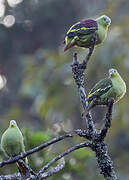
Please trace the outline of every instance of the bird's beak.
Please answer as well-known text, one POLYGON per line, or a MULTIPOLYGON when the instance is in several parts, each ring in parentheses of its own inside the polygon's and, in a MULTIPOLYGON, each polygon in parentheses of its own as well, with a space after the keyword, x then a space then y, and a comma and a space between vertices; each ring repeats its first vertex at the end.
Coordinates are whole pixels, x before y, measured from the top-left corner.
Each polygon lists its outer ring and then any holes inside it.
POLYGON ((106 21, 110 27, 111 24, 111 20, 108 16, 106 19, 106 21))
POLYGON ((10 123, 11 126, 16 125, 16 121, 15 120, 11 120, 10 123))
POLYGON ((109 69, 109 76, 110 76, 114 73, 114 69, 109 69))

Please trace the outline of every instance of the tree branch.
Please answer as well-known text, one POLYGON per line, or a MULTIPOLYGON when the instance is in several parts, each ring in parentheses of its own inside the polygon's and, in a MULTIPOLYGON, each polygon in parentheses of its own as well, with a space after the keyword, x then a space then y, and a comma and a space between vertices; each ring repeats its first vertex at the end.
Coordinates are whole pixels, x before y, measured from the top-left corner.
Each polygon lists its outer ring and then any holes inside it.
MULTIPOLYGON (((38 179, 36 180, 45 179, 55 174, 61 170, 65 167, 65 160, 62 158, 61 162, 56 166, 50 169, 49 171, 39 175, 38 177, 37 174, 33 175, 29 175, 31 176, 26 180, 34 180, 38 179)), ((0 176, 0 180, 22 180, 23 179, 20 173, 18 173, 16 174, 2 176, 0 176)))
POLYGON ((74 54, 72 67, 72 71, 73 77, 77 86, 79 90, 79 94, 81 103, 84 111, 84 116, 82 117, 86 120, 86 124, 87 130, 81 130, 79 129, 75 131, 78 135, 87 139, 90 140, 92 147, 91 149, 95 152, 100 172, 104 176, 106 180, 117 180, 117 177, 114 170, 113 163, 111 160, 111 159, 108 154, 108 151, 107 146, 104 141, 104 139, 106 136, 107 132, 111 125, 112 115, 112 110, 114 102, 115 101, 111 98, 108 103, 108 111, 105 118, 105 124, 103 129, 99 132, 95 127, 93 122, 92 117, 90 113, 85 113, 87 109, 86 104, 86 93, 84 87, 84 73, 86 69, 87 65, 88 60, 89 62, 90 54, 90 50, 89 53, 86 58, 82 63, 79 63, 78 59, 77 58, 77 53, 74 54))
POLYGON ((30 155, 43 149, 53 144, 62 140, 66 138, 74 136, 71 134, 73 133, 70 133, 62 136, 56 137, 58 138, 53 138, 53 139, 39 146, 27 151, 24 153, 11 158, 11 159, 6 160, 0 163, 0 168, 8 164, 11 164, 16 162, 20 159, 22 159, 30 155))
POLYGON ((74 146, 70 148, 56 157, 53 159, 40 170, 39 173, 40 175, 42 173, 50 167, 50 166, 63 157, 76 150, 84 147, 91 147, 91 143, 85 142, 87 143, 81 143, 74 146))
POLYGON ((2 175, 0 176, 0 180, 22 180, 21 174, 20 173, 16 173, 14 174, 6 175, 2 175))
MULTIPOLYGON (((87 55, 85 60, 81 63, 80 64, 77 58, 77 53, 74 54, 73 59, 73 64, 71 65, 72 69, 72 71, 73 77, 78 88, 79 92, 80 99, 83 109, 84 113, 85 112, 87 111, 86 106, 86 94, 84 86, 84 75, 87 65, 88 62, 91 55, 91 54, 90 50, 88 55, 87 55)), ((88 116, 83 116, 83 118, 84 118, 86 122, 86 126, 91 136, 91 139, 94 132, 94 128, 95 130, 91 115, 90 114, 89 112, 87 115, 88 116)))
POLYGON ((56 173, 63 169, 65 166, 65 161, 63 157, 61 161, 56 167, 51 168, 49 171, 44 173, 40 175, 42 179, 43 178, 44 179, 51 176, 56 173))
POLYGON ((113 106, 114 102, 114 100, 112 97, 110 100, 109 98, 108 107, 108 112, 106 114, 105 121, 104 119, 105 124, 103 128, 100 133, 101 140, 105 140, 103 139, 105 138, 109 128, 111 127, 112 113, 113 106))

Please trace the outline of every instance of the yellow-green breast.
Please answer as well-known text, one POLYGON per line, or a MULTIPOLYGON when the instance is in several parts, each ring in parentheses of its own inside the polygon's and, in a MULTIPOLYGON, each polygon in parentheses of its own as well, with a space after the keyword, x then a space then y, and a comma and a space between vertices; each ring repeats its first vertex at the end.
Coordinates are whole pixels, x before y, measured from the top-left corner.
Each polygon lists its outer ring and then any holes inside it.
POLYGON ((115 102, 119 101, 125 94, 126 92, 126 85, 122 78, 120 77, 122 76, 118 76, 114 78, 111 78, 112 83, 113 87, 112 91, 114 92, 115 102))
POLYGON ((105 39, 107 37, 107 33, 108 27, 105 27, 100 24, 98 24, 97 37, 96 45, 102 43, 105 39))
POLYGON ((2 136, 1 143, 2 148, 6 153, 9 157, 17 155, 23 152, 24 152, 24 148, 23 137, 19 129, 17 128, 8 128, 4 133, 2 136))

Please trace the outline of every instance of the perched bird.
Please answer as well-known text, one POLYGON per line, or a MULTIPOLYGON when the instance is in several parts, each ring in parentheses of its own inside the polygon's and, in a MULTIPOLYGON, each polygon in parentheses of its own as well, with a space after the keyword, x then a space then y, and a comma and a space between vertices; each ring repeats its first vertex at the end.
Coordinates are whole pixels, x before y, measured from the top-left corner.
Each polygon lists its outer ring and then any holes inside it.
POLYGON ((87 98, 87 111, 88 111, 94 107, 94 106, 99 105, 108 105, 108 101, 111 97, 112 98, 114 99, 114 103, 118 102, 125 94, 126 92, 126 85, 124 81, 121 77, 117 70, 115 69, 109 69, 109 77, 106 78, 98 82, 92 89, 89 93, 88 97, 87 98))
POLYGON ((111 23, 111 19, 107 16, 105 15, 103 15, 101 16, 95 20, 91 19, 86 19, 79 22, 73 25, 68 31, 65 37, 65 41, 64 42, 66 45, 64 49, 64 51, 65 51, 72 47, 76 45, 77 46, 86 48, 90 48, 92 46, 97 45, 103 42, 107 35, 108 27, 109 27, 111 23))
MULTIPOLYGON (((1 146, 3 150, 9 157, 13 157, 20 154, 25 152, 25 149, 23 136, 20 130, 17 125, 15 120, 11 120, 10 123, 9 127, 8 128, 3 134, 1 140, 1 146)), ((22 172, 24 174, 26 173, 24 168, 19 163, 19 161, 17 164, 19 168, 20 172, 22 172)), ((24 160, 27 165, 28 163, 28 162, 27 158, 24 160)))

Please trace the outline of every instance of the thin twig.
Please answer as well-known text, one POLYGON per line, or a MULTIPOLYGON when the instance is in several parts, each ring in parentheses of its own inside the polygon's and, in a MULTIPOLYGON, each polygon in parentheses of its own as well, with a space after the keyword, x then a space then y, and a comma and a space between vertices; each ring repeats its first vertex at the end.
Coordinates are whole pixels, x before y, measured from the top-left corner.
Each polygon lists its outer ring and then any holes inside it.
POLYGON ((49 171, 44 173, 40 175, 41 177, 41 179, 47 179, 45 178, 49 177, 63 169, 65 166, 65 161, 63 158, 60 163, 55 167, 51 168, 49 171))
MULTIPOLYGON (((46 179, 51 176, 55 174, 61 170, 65 167, 65 161, 63 157, 61 161, 57 166, 56 166, 50 169, 49 171, 39 175, 38 177, 36 173, 36 175, 30 175, 30 177, 26 179, 29 180, 34 180, 38 179, 36 180, 46 179)), ((22 180, 22 177, 20 173, 15 173, 17 174, 8 175, 0 176, 0 180, 22 180)))
POLYGON ((109 98, 108 107, 108 113, 107 111, 106 116, 104 122, 105 120, 105 124, 103 128, 100 133, 100 136, 101 140, 105 140, 104 139, 106 136, 108 130, 111 126, 112 115, 112 111, 114 102, 114 100, 112 97, 110 100, 109 98))
POLYGON ((88 61, 89 61, 92 54, 93 54, 94 48, 94 44, 89 48, 89 52, 85 59, 84 58, 83 65, 85 68, 85 70, 88 63, 88 61))
POLYGON ((39 173, 40 175, 42 173, 50 167, 50 166, 63 157, 76 150, 84 147, 91 147, 91 143, 87 142, 85 143, 81 143, 74 146, 70 148, 56 157, 53 159, 40 170, 39 173))

